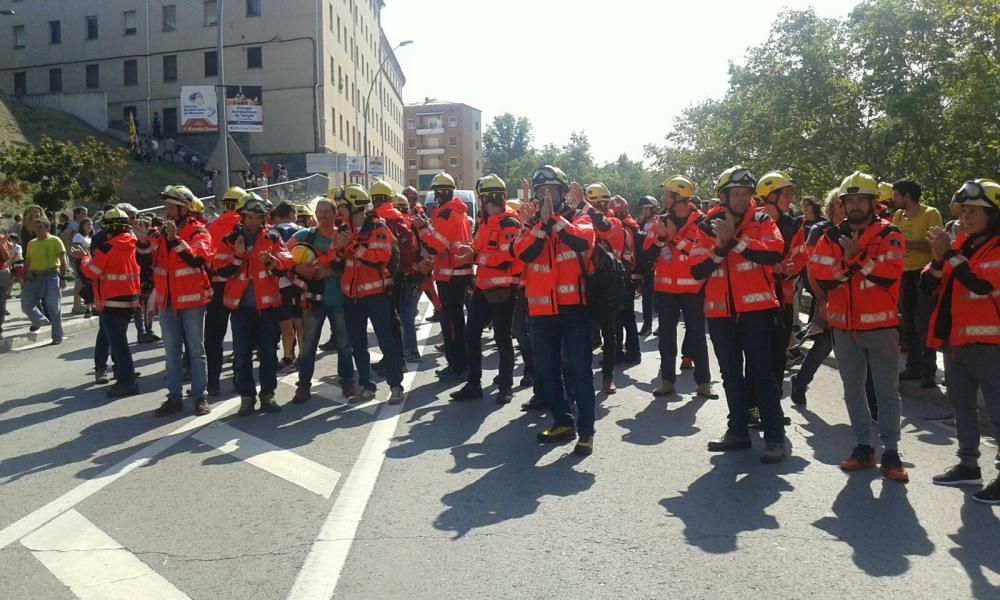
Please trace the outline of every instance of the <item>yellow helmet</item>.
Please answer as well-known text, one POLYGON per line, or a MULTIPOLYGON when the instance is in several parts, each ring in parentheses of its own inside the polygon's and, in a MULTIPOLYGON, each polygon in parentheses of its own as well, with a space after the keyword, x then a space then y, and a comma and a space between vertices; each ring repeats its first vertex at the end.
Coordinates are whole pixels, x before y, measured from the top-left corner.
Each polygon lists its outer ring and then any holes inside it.
POLYGON ((266 215, 268 208, 266 201, 260 197, 256 192, 247 192, 241 200, 239 211, 241 214, 250 213, 261 215, 266 215))
POLYGON ((332 201, 337 202, 343 200, 344 187, 336 187, 334 188, 330 188, 326 194, 326 198, 332 201))
POLYGON ((662 186, 664 190, 672 192, 683 199, 689 199, 694 195, 695 187, 691 180, 683 176, 677 175, 665 180, 662 186))
POLYGON ((857 194, 868 195, 874 198, 879 196, 879 191, 878 184, 874 177, 856 170, 854 173, 846 177, 841 184, 839 191, 839 197, 842 199, 849 195, 857 194))
POLYGON ((310 206, 306 204, 296 204, 295 209, 296 217, 313 217, 314 213, 310 206))
POLYGON ((721 195, 722 191, 737 187, 745 187, 755 191, 757 185, 757 181, 752 172, 747 168, 737 165, 727 169, 720 174, 715 183, 715 190, 717 195, 721 195))
POLYGON ((514 198, 506 200, 506 206, 508 210, 516 212, 520 210, 523 204, 521 200, 514 198))
POLYGON ((882 202, 887 202, 892 201, 894 196, 893 192, 893 188, 891 184, 887 182, 882 181, 878 183, 879 199, 882 202))
POLYGON ((175 205, 190 209, 193 205, 193 201, 197 199, 188 187, 183 185, 167 185, 161 193, 161 199, 166 203, 175 205))
POLYGON ((352 183, 344 187, 343 194, 343 199, 352 211, 366 208, 370 205, 371 201, 367 191, 359 184, 352 183))
POLYGON ((456 189, 456 184, 454 178, 447 173, 443 171, 434 176, 431 185, 431 190, 444 189, 456 189))
POLYGON ((192 201, 190 210, 194 213, 203 214, 205 210, 205 206, 201 199, 195 197, 192 201))
POLYGON ((385 196, 392 197, 395 193, 392 187, 382 179, 376 179, 369 189, 369 193, 370 197, 374 198, 377 196, 385 196))
POLYGON ((103 213, 101 223, 103 227, 108 227, 110 225, 128 225, 129 221, 128 213, 116 207, 114 207, 103 213))
POLYGON ((966 181, 959 190, 955 193, 954 200, 957 204, 965 206, 978 206, 989 209, 1000 209, 1000 184, 990 179, 979 179, 972 181, 966 181))
POLYGON ((758 197, 764 200, 773 192, 786 187, 790 187, 795 185, 795 181, 786 173, 779 171, 772 171, 765 174, 758 182, 755 192, 758 197))
POLYGON ((313 246, 305 242, 298 242, 289 248, 294 264, 299 265, 309 264, 315 261, 318 256, 317 252, 313 246))
POLYGON ((551 165, 545 165, 536 169, 533 174, 531 182, 534 189, 544 185, 558 184, 561 185, 563 192, 569 192, 570 188, 570 183, 569 179, 564 172, 560 169, 551 165))
POLYGON ((610 202, 611 196, 610 192, 607 186, 600 182, 588 184, 585 190, 587 198, 592 202, 610 202))
POLYGON ((400 193, 393 194, 391 201, 392 205, 398 209, 402 209, 409 210, 409 201, 405 196, 400 193))
POLYGON ((476 185, 476 190, 478 194, 506 192, 506 183, 497 175, 491 173, 479 179, 476 185))
POLYGON ((235 209, 242 198, 246 195, 246 191, 242 187, 234 186, 228 189, 223 196, 222 201, 223 205, 231 204, 233 206, 227 208, 235 209))

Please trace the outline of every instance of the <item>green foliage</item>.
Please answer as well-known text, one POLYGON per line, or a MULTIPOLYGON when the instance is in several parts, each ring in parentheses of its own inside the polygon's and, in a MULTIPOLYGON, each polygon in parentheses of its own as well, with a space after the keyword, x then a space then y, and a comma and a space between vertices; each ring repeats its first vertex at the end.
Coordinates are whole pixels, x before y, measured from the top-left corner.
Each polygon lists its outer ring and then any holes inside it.
POLYGON ((31 147, 3 144, 0 148, 0 189, 7 200, 23 204, 30 199, 47 210, 58 211, 71 204, 103 204, 117 200, 127 172, 127 154, 122 148, 113 148, 92 138, 87 138, 79 143, 69 143, 50 139, 45 136, 37 146, 31 147))

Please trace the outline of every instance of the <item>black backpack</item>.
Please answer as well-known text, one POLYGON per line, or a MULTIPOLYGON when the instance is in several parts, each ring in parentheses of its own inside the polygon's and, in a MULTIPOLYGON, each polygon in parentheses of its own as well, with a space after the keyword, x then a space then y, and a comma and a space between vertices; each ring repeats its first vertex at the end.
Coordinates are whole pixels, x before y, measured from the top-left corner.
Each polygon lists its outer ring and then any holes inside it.
POLYGON ((654 271, 656 260, 659 254, 659 247, 653 246, 648 250, 643 248, 644 242, 648 234, 640 231, 635 233, 634 237, 635 255, 635 265, 634 273, 640 275, 651 275, 654 271))
POLYGON ((593 272, 588 275, 582 257, 578 256, 585 279, 587 301, 592 315, 596 318, 601 319, 611 314, 617 313, 624 301, 626 290, 626 270, 622 262, 603 246, 597 243, 592 253, 591 260, 593 267, 593 272))

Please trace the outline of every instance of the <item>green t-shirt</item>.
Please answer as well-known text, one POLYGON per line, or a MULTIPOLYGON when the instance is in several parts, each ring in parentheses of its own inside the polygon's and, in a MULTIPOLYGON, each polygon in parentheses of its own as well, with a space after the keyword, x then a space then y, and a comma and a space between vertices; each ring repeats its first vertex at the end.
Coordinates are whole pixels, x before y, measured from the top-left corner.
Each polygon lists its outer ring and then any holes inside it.
MULTIPOLYGON (((312 245, 319 254, 325 254, 328 250, 331 242, 330 238, 323 236, 317 229, 313 230, 307 228, 298 230, 294 233, 293 238, 299 242, 311 243, 312 245)), ((330 277, 324 280, 323 305, 330 307, 343 307, 343 295, 341 287, 341 278, 337 276, 335 277, 330 277)))
POLYGON ((59 257, 65 253, 65 249, 61 239, 50 234, 45 240, 35 238, 28 242, 26 252, 29 263, 30 271, 35 272, 50 271, 58 269, 60 262, 59 257))

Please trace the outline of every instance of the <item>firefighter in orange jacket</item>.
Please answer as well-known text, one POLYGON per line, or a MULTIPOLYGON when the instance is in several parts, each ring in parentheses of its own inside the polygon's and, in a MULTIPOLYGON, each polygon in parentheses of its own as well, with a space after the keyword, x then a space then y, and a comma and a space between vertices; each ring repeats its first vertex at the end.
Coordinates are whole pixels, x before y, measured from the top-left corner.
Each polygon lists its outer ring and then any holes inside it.
POLYGON ((900 283, 904 264, 905 242, 899 230, 874 213, 878 190, 876 180, 868 174, 856 172, 843 179, 839 193, 848 219, 841 224, 828 229, 818 243, 810 260, 809 271, 818 286, 827 292, 827 319, 834 336, 834 348, 844 389, 844 397, 857 445, 840 466, 845 471, 855 471, 876 467, 872 438, 873 422, 865 391, 866 377, 871 373, 878 405, 878 430, 884 450, 880 469, 885 478, 902 482, 909 480, 898 453, 900 434, 900 402, 897 373, 899 356, 898 307, 900 283))
POLYGON ((645 250, 656 248, 658 252, 654 269, 654 287, 656 295, 656 304, 661 331, 658 341, 661 385, 652 392, 655 397, 674 394, 677 375, 677 326, 682 312, 684 320, 684 354, 693 360, 697 395, 706 398, 718 398, 712 388, 705 327, 705 310, 704 282, 695 279, 691 273, 691 266, 709 254, 710 250, 701 245, 701 235, 698 225, 705 215, 692 204, 695 188, 689 179, 679 175, 667 179, 663 184, 666 213, 659 217, 644 242, 645 250))
POLYGON ((506 183, 494 173, 481 178, 477 184, 477 193, 483 205, 484 223, 478 228, 473 246, 478 267, 466 331, 466 353, 468 368, 467 383, 460 389, 450 395, 455 400, 470 400, 482 398, 482 335, 487 322, 491 320, 499 357, 499 369, 496 400, 497 404, 508 404, 513 398, 514 354, 512 336, 512 324, 516 290, 519 280, 517 273, 519 266, 511 252, 513 243, 522 227, 517 213, 506 207, 506 183))
POLYGON ((138 386, 135 380, 134 365, 127 337, 128 327, 140 305, 140 270, 136 258, 136 240, 130 229, 128 215, 120 209, 112 208, 103 214, 102 227, 107 237, 101 247, 94 247, 92 256, 84 249, 76 247, 69 252, 80 261, 80 272, 94 283, 93 287, 96 309, 100 319, 100 325, 107 339, 114 363, 116 382, 107 392, 108 398, 119 398, 139 394, 138 386))
POLYGON ((206 226, 212 240, 214 257, 211 266, 212 298, 206 309, 205 338, 205 346, 207 366, 206 391, 208 396, 217 396, 220 392, 220 381, 223 365, 223 343, 227 335, 231 312, 223 305, 224 289, 226 279, 217 272, 222 265, 228 264, 232 257, 230 253, 222 249, 223 238, 229 236, 240 222, 239 208, 246 193, 243 188, 234 186, 225 192, 221 202, 225 212, 206 226))
MULTIPOLYGON (((584 211, 573 208, 566 201, 572 187, 565 174, 556 167, 546 165, 536 169, 532 177, 534 192, 540 203, 540 211, 519 234, 514 246, 514 255, 524 263, 525 292, 527 299, 531 337, 534 345, 535 373, 542 402, 549 408, 554 424, 537 436, 541 443, 569 442, 579 435, 574 453, 588 456, 593 451, 595 400, 591 371, 590 318, 586 297, 585 281, 595 238, 591 220, 584 211), (570 400, 564 395, 562 355, 566 351, 565 374, 576 408, 576 418, 570 400)), ((572 190, 575 202, 585 203, 583 188, 573 183, 572 190)))
POLYGON ((722 438, 708 443, 709 452, 751 448, 749 433, 749 397, 752 390, 760 412, 766 448, 761 457, 762 462, 777 463, 785 457, 784 419, 779 402, 781 392, 774 378, 771 356, 773 330, 776 325, 778 304, 771 268, 781 260, 783 241, 775 223, 767 215, 754 211, 751 198, 758 182, 747 168, 735 166, 723 172, 716 181, 716 192, 722 203, 708 212, 699 225, 700 235, 699 247, 708 252, 692 260, 691 274, 694 279, 705 282, 705 311, 714 348, 719 364, 729 410, 727 431, 722 438))
POLYGON ((435 176, 431 184, 438 206, 429 223, 422 218, 412 217, 413 222, 419 233, 420 241, 434 256, 434 275, 442 305, 441 325, 445 348, 447 366, 435 372, 444 381, 462 381, 466 379, 467 361, 465 343, 465 304, 466 294, 472 283, 474 273, 471 231, 465 203, 454 194, 456 185, 454 179, 444 171, 435 176))
POLYGON ((333 245, 343 263, 341 286, 344 296, 344 307, 347 332, 358 371, 360 392, 348 401, 355 403, 367 402, 375 398, 376 386, 371 380, 371 366, 368 344, 367 324, 371 321, 382 354, 386 380, 390 387, 389 404, 398 404, 404 401, 402 382, 403 364, 402 349, 397 336, 393 333, 389 289, 392 282, 388 267, 394 242, 392 234, 384 221, 372 210, 369 195, 363 187, 357 184, 348 184, 344 190, 344 205, 349 212, 349 219, 334 236, 333 245))
MULTIPOLYGON (((1000 430, 1000 312, 996 307, 1000 293, 1000 184, 987 178, 965 182, 952 199, 961 208, 961 232, 953 243, 945 229, 934 227, 928 233, 933 261, 922 273, 922 283, 926 291, 941 290, 929 327, 928 346, 937 349, 944 348, 948 398, 954 410, 957 435, 959 464, 932 478, 935 484, 951 486, 979 485, 982 481, 979 459, 980 432, 977 393, 980 389, 994 433, 1000 430)), ((975 501, 990 504, 1000 504, 1000 476, 972 496, 975 501)))
POLYGON ((263 199, 251 191, 240 200, 241 222, 221 240, 220 253, 228 257, 215 272, 225 278, 223 304, 231 314, 234 351, 234 385, 242 400, 237 415, 246 416, 253 414, 258 396, 253 374, 253 355, 256 350, 259 362, 260 398, 261 409, 270 413, 280 412, 281 408, 276 402, 274 397, 277 386, 277 348, 280 332, 279 322, 282 303, 279 281, 281 276, 292 267, 293 261, 278 232, 265 225, 266 207, 263 199))
MULTIPOLYGON (((608 186, 599 182, 588 185, 585 190, 590 206, 586 213, 591 218, 597 242, 620 261, 625 247, 625 236, 621 222, 610 210, 611 195, 608 186)), ((613 370, 616 363, 616 354, 619 344, 617 337, 617 318, 619 310, 611 313, 596 316, 592 325, 592 333, 596 345, 598 336, 602 341, 602 358, 601 362, 602 382, 601 392, 607 395, 616 393, 613 377, 613 370)))
POLYGON ((189 212, 196 199, 193 193, 185 186, 166 186, 161 195, 165 212, 164 223, 160 232, 149 236, 146 224, 141 223, 136 226, 138 260, 150 262, 154 270, 154 284, 166 357, 167 400, 154 412, 154 416, 161 417, 181 412, 182 372, 182 347, 187 346, 191 364, 191 394, 195 407, 195 414, 201 416, 210 412, 205 395, 206 360, 203 339, 206 307, 212 295, 208 272, 212 257, 212 239, 203 222, 189 212))

